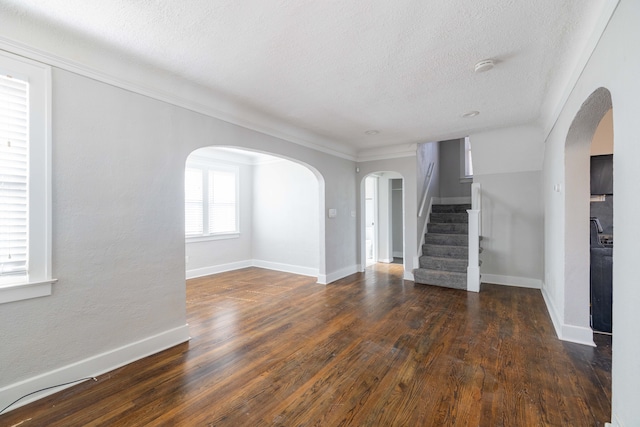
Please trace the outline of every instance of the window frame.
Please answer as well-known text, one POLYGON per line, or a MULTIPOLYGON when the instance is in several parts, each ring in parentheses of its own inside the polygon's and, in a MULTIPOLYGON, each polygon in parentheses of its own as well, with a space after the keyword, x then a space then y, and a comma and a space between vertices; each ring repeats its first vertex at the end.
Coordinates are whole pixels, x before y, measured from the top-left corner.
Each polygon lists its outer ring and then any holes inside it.
POLYGON ((52 169, 51 126, 51 107, 52 103, 51 66, 6 52, 0 50, 0 73, 29 81, 29 125, 28 158, 27 269, 26 275, 0 277, 0 304, 51 295, 53 285, 57 280, 52 278, 52 240, 51 235, 52 225, 52 200, 51 173, 52 169))
POLYGON ((473 176, 472 159, 471 154, 467 157, 467 152, 471 153, 471 144, 468 136, 460 139, 460 183, 473 183, 473 176), (471 166, 469 164, 468 160, 471 160, 471 166), (471 167, 471 173, 468 173, 470 167, 471 167))
MULTIPOLYGON (((239 238, 241 233, 240 228, 240 169, 238 166, 215 161, 202 157, 191 155, 187 161, 185 167, 185 174, 187 169, 198 169, 202 170, 202 177, 203 183, 202 187, 203 213, 203 234, 197 235, 186 235, 186 222, 185 225, 185 239, 186 243, 216 240, 239 238), (209 171, 232 172, 235 176, 235 219, 236 229, 232 231, 212 233, 209 232, 209 171)), ((186 196, 185 198, 185 210, 186 208, 186 196)), ((186 219, 186 209, 185 211, 185 221, 186 219)))

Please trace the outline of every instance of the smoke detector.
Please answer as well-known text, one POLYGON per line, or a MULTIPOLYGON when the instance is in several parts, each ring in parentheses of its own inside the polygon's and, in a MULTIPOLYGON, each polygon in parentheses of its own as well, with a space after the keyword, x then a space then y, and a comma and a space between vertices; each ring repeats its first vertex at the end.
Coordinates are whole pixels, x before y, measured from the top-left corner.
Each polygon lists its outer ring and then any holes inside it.
POLYGON ((479 73, 484 72, 490 70, 495 67, 495 62, 491 59, 486 59, 480 61, 476 63, 474 69, 476 73, 479 73))
POLYGON ((475 110, 473 111, 469 111, 461 115, 463 116, 460 117, 465 118, 470 118, 478 116, 480 114, 479 111, 475 111, 475 110))

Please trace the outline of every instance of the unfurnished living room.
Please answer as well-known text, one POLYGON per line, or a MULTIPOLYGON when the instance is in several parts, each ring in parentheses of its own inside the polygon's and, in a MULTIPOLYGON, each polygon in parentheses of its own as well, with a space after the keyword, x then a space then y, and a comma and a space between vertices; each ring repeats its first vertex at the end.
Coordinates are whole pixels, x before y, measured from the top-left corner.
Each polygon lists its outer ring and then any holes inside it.
POLYGON ((0 426, 640 426, 640 296, 636 255, 640 232, 637 164, 640 157, 640 54, 640 3, 634 0, 424 1, 291 2, 169 1, 0 0, 0 426))

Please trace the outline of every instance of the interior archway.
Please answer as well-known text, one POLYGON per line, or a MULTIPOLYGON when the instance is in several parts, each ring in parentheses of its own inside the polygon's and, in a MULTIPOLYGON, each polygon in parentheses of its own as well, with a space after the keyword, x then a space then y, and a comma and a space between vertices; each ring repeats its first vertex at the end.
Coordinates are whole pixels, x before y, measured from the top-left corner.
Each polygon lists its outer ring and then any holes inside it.
POLYGON ((240 147, 212 146, 194 150, 187 160, 187 165, 195 159, 202 161, 235 166, 239 174, 239 217, 241 232, 234 235, 187 239, 185 254, 187 279, 250 266, 255 266, 311 276, 326 277, 325 264, 324 180, 320 173, 312 167, 299 161, 274 154, 250 150, 240 147))
MULTIPOLYGON (((605 88, 598 88, 587 98, 574 118, 567 134, 565 146, 565 222, 565 290, 564 323, 576 326, 585 331, 591 331, 590 320, 590 222, 590 167, 591 145, 594 134, 602 118, 612 107, 611 93, 605 88)), ((585 336, 583 340, 593 345, 593 338, 585 336)))

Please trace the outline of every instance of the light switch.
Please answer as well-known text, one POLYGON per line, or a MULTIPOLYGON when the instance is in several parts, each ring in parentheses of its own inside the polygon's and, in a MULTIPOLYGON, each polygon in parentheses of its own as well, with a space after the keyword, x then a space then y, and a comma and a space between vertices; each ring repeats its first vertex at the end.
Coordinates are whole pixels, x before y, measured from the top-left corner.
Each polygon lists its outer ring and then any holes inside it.
POLYGON ((335 209, 329 209, 328 214, 329 218, 335 218, 337 215, 337 210, 335 209))

